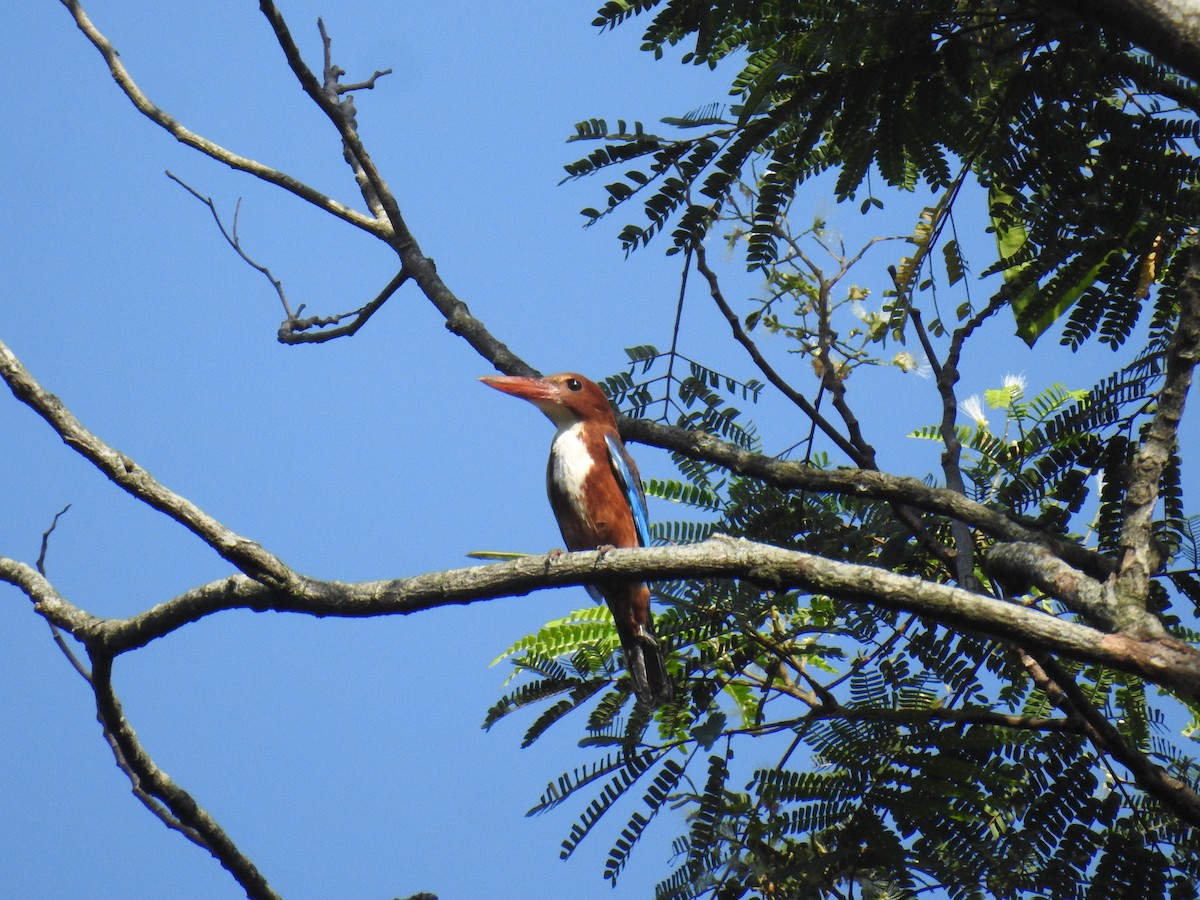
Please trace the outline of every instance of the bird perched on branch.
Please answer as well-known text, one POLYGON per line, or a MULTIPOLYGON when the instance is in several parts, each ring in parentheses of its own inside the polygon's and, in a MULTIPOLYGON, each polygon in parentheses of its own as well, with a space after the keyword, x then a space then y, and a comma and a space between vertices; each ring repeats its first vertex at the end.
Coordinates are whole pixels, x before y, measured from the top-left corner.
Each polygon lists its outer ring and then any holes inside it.
MULTIPOLYGON (((565 544, 570 551, 615 547, 644 547, 650 543, 646 502, 637 468, 619 437, 613 412, 604 393, 595 383, 575 373, 562 373, 541 378, 494 376, 479 379, 493 388, 528 401, 538 407, 556 426, 547 469, 547 491, 565 544)), ((633 687, 641 706, 654 707, 672 699, 674 688, 666 670, 664 655, 653 630, 649 587, 643 582, 608 580, 587 587, 594 598, 604 600, 612 613, 633 687)))

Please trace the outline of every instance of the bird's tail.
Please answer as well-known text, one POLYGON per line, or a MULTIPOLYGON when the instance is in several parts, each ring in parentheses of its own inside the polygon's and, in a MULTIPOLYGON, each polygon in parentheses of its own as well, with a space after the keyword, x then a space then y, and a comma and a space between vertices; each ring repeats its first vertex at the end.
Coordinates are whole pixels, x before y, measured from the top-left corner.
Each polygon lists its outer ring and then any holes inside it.
POLYGON ((650 592, 646 583, 609 583, 600 587, 612 613, 625 658, 625 662, 639 706, 652 709, 670 701, 674 695, 673 684, 668 673, 664 654, 655 634, 650 607, 650 592))
POLYGON ((622 644, 626 664, 639 705, 650 708, 669 702, 674 697, 674 687, 666 668, 665 657, 651 627, 643 626, 638 633, 628 636, 622 635, 622 644))

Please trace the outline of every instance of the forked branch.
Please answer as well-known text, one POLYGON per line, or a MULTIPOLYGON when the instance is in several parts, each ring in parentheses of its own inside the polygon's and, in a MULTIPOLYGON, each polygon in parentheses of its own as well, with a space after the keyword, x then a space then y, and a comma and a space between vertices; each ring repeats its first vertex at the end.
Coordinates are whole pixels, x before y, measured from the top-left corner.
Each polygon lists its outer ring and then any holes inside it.
POLYGON ((823 416, 812 402, 788 383, 766 359, 742 326, 737 314, 733 311, 725 297, 716 274, 707 263, 707 256, 702 241, 696 241, 693 248, 697 269, 706 280, 710 295, 730 327, 733 337, 747 352, 758 369, 769 382, 804 413, 837 447, 859 466, 869 467, 869 459, 848 439, 843 435, 823 416))
POLYGON ((102 55, 116 84, 140 112, 181 142, 230 167, 276 185, 332 215, 381 238, 387 238, 386 224, 348 207, 285 173, 233 152, 188 129, 173 117, 153 104, 133 79, 121 60, 119 53, 91 21, 78 0, 60 0, 71 14, 80 30, 102 55))

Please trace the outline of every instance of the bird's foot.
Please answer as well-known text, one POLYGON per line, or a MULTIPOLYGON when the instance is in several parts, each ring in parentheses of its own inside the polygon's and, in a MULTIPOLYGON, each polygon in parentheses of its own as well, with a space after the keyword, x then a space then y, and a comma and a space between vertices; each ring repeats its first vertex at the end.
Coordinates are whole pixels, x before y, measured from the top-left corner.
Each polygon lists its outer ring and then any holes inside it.
POLYGON ((546 561, 544 564, 544 570, 548 573, 551 569, 552 565, 566 554, 565 550, 561 548, 554 548, 546 553, 546 561))
POLYGON ((636 630, 636 637, 640 640, 654 647, 658 647, 658 643, 655 636, 639 625, 636 630))

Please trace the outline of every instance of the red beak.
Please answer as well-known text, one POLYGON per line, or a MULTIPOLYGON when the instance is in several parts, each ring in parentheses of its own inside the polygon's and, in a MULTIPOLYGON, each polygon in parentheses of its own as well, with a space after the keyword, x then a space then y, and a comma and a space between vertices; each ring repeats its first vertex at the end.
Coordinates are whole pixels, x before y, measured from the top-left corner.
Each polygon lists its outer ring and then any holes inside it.
POLYGON ((487 376, 478 378, 480 381, 504 393, 533 402, 552 402, 557 399, 558 393, 556 386, 538 378, 515 376, 487 376))

